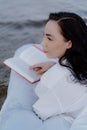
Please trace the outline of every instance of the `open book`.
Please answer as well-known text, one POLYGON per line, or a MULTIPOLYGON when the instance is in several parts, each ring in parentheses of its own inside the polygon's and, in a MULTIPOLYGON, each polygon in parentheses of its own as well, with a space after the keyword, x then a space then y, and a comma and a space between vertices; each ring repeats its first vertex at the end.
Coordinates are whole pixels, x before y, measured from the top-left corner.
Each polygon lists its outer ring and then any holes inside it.
POLYGON ((29 66, 39 63, 45 62, 50 60, 51 61, 53 60, 48 58, 47 58, 45 54, 41 49, 42 48, 38 48, 38 46, 33 46, 33 45, 23 51, 22 52, 18 57, 16 56, 5 60, 4 63, 6 65, 19 74, 31 83, 34 83, 40 80, 40 76, 37 75, 34 70, 30 70, 29 67, 29 66))

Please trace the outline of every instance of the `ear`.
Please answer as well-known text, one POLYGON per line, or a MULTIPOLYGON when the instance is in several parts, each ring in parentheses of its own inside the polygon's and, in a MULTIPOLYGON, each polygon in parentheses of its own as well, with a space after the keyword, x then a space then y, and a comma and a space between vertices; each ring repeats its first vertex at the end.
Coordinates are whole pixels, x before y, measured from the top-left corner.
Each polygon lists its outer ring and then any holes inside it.
POLYGON ((70 40, 68 41, 67 42, 67 49, 71 48, 72 46, 72 41, 70 40))

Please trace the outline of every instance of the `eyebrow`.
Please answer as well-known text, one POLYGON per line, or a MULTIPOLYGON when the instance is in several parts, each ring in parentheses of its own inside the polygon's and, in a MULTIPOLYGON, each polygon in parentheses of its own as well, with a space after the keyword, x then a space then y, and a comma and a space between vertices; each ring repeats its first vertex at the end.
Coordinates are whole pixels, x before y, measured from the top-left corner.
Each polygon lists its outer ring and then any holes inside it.
POLYGON ((50 37, 55 37, 53 35, 49 34, 43 34, 50 37))

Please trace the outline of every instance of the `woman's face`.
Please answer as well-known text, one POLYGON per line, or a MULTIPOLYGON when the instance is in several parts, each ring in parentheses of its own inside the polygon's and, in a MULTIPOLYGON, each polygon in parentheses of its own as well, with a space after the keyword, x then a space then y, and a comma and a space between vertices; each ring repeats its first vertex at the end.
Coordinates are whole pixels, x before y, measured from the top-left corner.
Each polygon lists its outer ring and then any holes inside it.
POLYGON ((49 21, 48 21, 45 27, 44 34, 44 35, 41 45, 42 43, 43 49, 44 51, 47 56, 47 57, 52 58, 58 58, 62 57, 68 48, 70 48, 71 44, 71 42, 70 41, 66 41, 63 36, 62 36, 60 27, 56 21, 52 20, 51 20, 49 21))

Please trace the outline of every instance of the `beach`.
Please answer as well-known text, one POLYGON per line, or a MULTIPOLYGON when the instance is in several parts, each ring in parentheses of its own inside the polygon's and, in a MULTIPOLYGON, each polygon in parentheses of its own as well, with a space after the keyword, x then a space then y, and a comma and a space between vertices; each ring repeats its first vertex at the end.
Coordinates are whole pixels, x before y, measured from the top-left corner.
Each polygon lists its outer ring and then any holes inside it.
POLYGON ((48 15, 50 12, 67 11, 72 11, 78 14, 84 18, 87 23, 87 1, 85 0, 84 1, 84 2, 81 0, 77 1, 73 0, 66 1, 66 0, 44 0, 36 0, 38 1, 32 0, 19 0, 11 1, 13 0, 8 0, 8 2, 5 2, 5 0, 0 0, 0 109, 6 97, 7 93, 7 89, 9 82, 10 73, 10 69, 3 64, 3 61, 8 58, 14 56, 15 53, 17 49, 24 45, 34 43, 32 44, 40 43, 43 36, 44 27, 46 23, 48 16, 48 15))
POLYGON ((1 87, 0 85, 0 110, 6 98, 7 92, 7 86, 2 85, 1 87))

